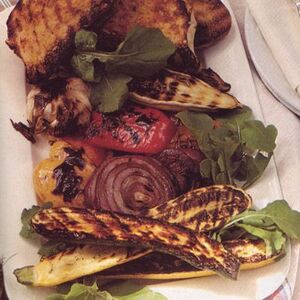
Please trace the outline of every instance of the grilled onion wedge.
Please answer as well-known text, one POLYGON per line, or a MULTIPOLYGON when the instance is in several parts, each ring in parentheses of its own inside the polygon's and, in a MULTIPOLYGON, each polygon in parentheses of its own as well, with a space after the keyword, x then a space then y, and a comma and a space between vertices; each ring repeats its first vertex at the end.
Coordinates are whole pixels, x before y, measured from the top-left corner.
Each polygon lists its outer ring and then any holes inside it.
MULTIPOLYGON (((102 279, 146 279, 167 280, 193 278, 213 275, 217 274, 211 270, 200 270, 192 267, 192 266, 177 258, 163 253, 154 252, 152 253, 125 264, 119 265, 103 271, 97 274, 97 278, 102 279)), ((223 242, 224 247, 238 258, 241 263, 241 270, 253 269, 263 267, 279 260, 285 255, 283 248, 279 253, 266 257, 266 247, 264 241, 260 240, 240 239, 242 240, 234 240, 223 242)))
POLYGON ((136 79, 131 82, 129 87, 130 93, 130 99, 136 102, 149 106, 163 110, 179 111, 188 110, 212 112, 223 110, 230 110, 243 106, 234 96, 220 91, 194 76, 178 72, 169 69, 165 69, 150 79, 136 79))

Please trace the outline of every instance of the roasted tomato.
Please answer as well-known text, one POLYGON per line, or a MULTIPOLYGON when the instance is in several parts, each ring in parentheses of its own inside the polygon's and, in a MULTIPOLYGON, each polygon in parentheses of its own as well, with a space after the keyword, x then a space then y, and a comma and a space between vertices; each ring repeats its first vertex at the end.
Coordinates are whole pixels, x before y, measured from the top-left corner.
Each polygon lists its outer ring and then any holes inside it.
POLYGON ((176 126, 170 118, 161 111, 151 108, 146 108, 138 106, 130 106, 122 110, 111 114, 95 113, 94 112, 92 121, 87 132, 87 141, 93 145, 100 147, 126 152, 137 153, 147 153, 152 154, 159 153, 167 147, 176 132, 176 126))

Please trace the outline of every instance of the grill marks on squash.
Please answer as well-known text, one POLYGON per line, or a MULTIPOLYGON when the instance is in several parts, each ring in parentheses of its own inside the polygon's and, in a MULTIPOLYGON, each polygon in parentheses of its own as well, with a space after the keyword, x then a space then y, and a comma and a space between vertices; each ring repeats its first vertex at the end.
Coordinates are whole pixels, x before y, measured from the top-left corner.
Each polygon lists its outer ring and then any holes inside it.
POLYGON ((110 244, 124 246, 128 245, 143 248, 150 248, 177 256, 197 268, 204 268, 216 271, 224 274, 232 278, 236 278, 239 267, 239 261, 231 254, 219 243, 202 234, 196 234, 184 228, 164 222, 152 219, 103 211, 96 211, 84 209, 66 208, 54 208, 43 210, 32 218, 32 225, 37 232, 48 238, 65 238, 72 241, 80 241, 84 242, 89 241, 102 244, 110 244))
POLYGON ((221 227, 229 221, 233 216, 242 212, 251 207, 252 201, 250 196, 240 189, 227 185, 218 185, 196 189, 156 207, 149 209, 145 216, 166 221, 172 223, 177 223, 196 232, 204 232, 221 227))

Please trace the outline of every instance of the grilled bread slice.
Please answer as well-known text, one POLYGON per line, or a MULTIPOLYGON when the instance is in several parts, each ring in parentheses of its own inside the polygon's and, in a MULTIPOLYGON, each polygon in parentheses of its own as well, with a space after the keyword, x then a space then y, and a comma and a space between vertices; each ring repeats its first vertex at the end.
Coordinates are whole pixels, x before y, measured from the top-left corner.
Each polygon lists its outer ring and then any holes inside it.
POLYGON ((103 28, 103 31, 116 35, 123 39, 128 32, 136 25, 147 27, 157 28, 161 30, 165 36, 169 38, 174 43, 181 46, 187 44, 187 33, 189 26, 190 14, 187 10, 183 0, 117 0, 116 10, 112 16, 106 23, 103 28))
POLYGON ((193 232, 182 227, 158 220, 142 217, 111 212, 102 210, 96 211, 87 209, 71 208, 63 207, 61 208, 43 209, 36 214, 32 219, 31 224, 35 231, 47 238, 61 238, 67 241, 85 243, 95 243, 107 245, 122 246, 129 246, 141 248, 152 249, 179 257, 196 268, 213 270, 226 276, 233 279, 237 278, 240 262, 218 242, 201 233, 196 234, 193 232))
POLYGON ((161 29, 164 34, 178 46, 183 46, 187 44, 187 38, 188 32, 191 22, 191 14, 193 13, 197 24, 196 28, 195 47, 200 48, 204 48, 211 45, 226 35, 230 29, 231 25, 231 17, 228 10, 220 0, 117 0, 119 1, 114 14, 107 22, 104 26, 104 31, 124 38, 127 32, 136 25, 148 27, 153 27, 161 29))
MULTIPOLYGON (((144 279, 167 280, 193 278, 215 275, 215 272, 208 270, 200 270, 192 267, 192 266, 177 258, 163 253, 154 252, 152 253, 133 261, 107 269, 97 274, 97 278, 102 279, 144 279)), ((284 252, 283 250, 276 254, 275 253, 270 256, 266 257, 266 246, 263 240, 256 240, 242 239, 240 240, 233 240, 224 242, 223 244, 226 249, 231 252, 238 258, 241 263, 241 270, 260 268, 275 262, 284 256, 284 252)))
POLYGON ((46 78, 54 72, 58 67, 70 54, 70 50, 72 46, 75 32, 84 26, 90 26, 96 19, 98 23, 104 20, 110 10, 114 0, 62 0, 58 1, 52 0, 47 1, 31 0, 20 0, 13 10, 9 17, 7 22, 8 34, 7 44, 24 62, 26 69, 27 78, 30 83, 34 83, 46 78))
POLYGON ((189 11, 193 11, 195 19, 197 23, 195 38, 194 42, 195 48, 206 48, 214 44, 225 36, 229 31, 231 27, 231 18, 230 14, 228 10, 223 3, 219 0, 184 0, 186 4, 189 11))

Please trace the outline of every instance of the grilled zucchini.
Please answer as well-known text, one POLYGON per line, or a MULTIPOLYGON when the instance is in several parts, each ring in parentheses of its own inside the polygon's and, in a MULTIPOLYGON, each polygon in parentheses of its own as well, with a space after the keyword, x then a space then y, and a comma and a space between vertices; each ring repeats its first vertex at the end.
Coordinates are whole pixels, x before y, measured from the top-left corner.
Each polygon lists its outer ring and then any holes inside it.
POLYGON ((163 110, 180 111, 186 110, 205 111, 214 112, 220 110, 230 110, 235 108, 242 107, 242 105, 234 96, 220 91, 194 76, 167 69, 165 69, 150 79, 135 79, 129 84, 130 95, 130 99, 136 102, 149 106, 163 110))
MULTIPOLYGON (((200 270, 192 267, 192 266, 177 258, 163 253, 154 252, 134 261, 110 268, 97 274, 97 278, 102 279, 155 279, 162 280, 179 279, 199 277, 214 275, 216 272, 209 270, 200 270)), ((242 240, 235 240, 224 242, 223 244, 226 249, 234 254, 238 258, 241 263, 241 270, 253 269, 265 266, 276 261, 284 256, 284 252, 283 250, 279 253, 266 257, 266 247, 264 242, 260 240, 254 240, 244 239, 242 240)))
POLYGON ((204 232, 219 228, 226 224, 234 216, 250 208, 252 204, 252 199, 247 193, 240 189, 229 185, 214 185, 193 190, 185 194, 156 207, 152 208, 147 211, 146 216, 151 218, 158 219, 172 223, 177 223, 196 232, 204 232))
MULTIPOLYGON (((197 189, 157 207, 151 209, 145 214, 149 217, 161 219, 170 223, 178 223, 186 227, 198 232, 211 230, 221 226, 229 221, 230 217, 242 212, 251 206, 251 197, 243 191, 232 186, 226 185, 218 185, 197 189)), ((139 258, 153 251, 148 249, 136 250, 129 248, 111 248, 111 254, 104 257, 99 257, 99 248, 90 246, 83 247, 79 247, 70 251, 64 251, 57 255, 43 260, 35 266, 26 267, 16 270, 15 274, 21 284, 29 284, 39 286, 53 286, 77 278, 101 271, 107 268, 136 259, 136 252, 139 258), (68 262, 76 260, 80 256, 81 266, 79 269, 76 263, 71 266, 68 262), (50 266, 55 269, 55 280, 49 266, 50 266), (91 259, 91 252, 96 251, 94 259, 91 259), (63 269, 68 270, 67 274, 63 269), (130 252, 130 255, 125 254, 130 252)))
POLYGON ((85 209, 63 207, 59 208, 44 209, 40 211, 33 217, 31 222, 32 226, 36 232, 47 238, 61 238, 70 242, 91 243, 119 246, 133 246, 139 248, 148 248, 167 253, 178 257, 192 265, 196 268, 213 270, 226 276, 233 279, 237 278, 240 262, 218 242, 201 233, 196 234, 182 227, 158 220, 106 211, 97 211, 85 209))

